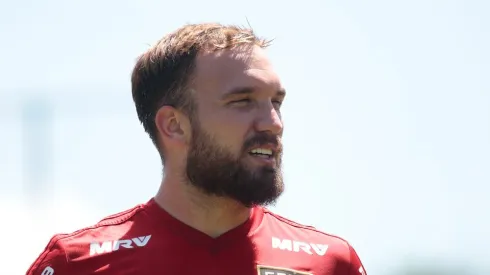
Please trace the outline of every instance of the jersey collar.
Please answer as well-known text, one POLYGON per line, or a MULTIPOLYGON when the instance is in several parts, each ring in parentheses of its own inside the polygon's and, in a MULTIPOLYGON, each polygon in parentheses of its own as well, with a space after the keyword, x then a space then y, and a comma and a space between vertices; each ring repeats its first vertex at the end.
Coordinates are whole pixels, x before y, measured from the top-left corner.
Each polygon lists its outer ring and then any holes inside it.
POLYGON ((242 241, 249 241, 250 237, 257 231, 263 219, 264 213, 264 209, 261 207, 255 207, 250 210, 252 210, 249 219, 240 225, 216 238, 211 237, 196 229, 184 223, 172 216, 155 202, 154 198, 151 198, 144 206, 145 211, 149 214, 150 218, 159 229, 160 232, 167 232, 176 237, 182 237, 185 241, 190 242, 195 245, 199 245, 209 247, 216 249, 223 249, 234 243, 242 241))

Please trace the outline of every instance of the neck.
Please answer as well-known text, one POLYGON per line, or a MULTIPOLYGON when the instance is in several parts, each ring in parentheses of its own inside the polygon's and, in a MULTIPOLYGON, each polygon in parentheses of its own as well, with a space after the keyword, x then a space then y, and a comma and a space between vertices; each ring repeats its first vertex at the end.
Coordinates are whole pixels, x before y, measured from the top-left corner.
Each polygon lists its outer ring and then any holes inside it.
POLYGON ((231 199, 206 195, 193 186, 183 181, 181 178, 174 175, 165 173, 165 178, 163 179, 159 190, 155 197, 156 203, 174 217, 184 223, 212 237, 217 237, 238 226, 246 221, 250 215, 250 209, 231 199))

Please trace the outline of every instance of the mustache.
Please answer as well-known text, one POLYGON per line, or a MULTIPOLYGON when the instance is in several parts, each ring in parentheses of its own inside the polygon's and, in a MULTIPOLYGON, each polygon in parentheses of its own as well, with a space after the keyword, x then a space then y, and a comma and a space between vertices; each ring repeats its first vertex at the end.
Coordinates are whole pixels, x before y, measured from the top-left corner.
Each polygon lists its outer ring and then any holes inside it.
POLYGON ((269 144, 274 144, 272 145, 276 146, 278 151, 282 151, 282 142, 279 136, 271 134, 264 132, 261 133, 258 133, 251 138, 245 141, 244 146, 243 146, 245 151, 246 150, 251 147, 269 144))

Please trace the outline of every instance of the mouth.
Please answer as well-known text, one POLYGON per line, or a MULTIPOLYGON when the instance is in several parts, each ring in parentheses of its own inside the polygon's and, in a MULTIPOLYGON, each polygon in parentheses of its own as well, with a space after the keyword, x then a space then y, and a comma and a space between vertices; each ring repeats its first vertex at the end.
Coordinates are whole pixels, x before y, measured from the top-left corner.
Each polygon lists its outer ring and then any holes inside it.
POLYGON ((264 148, 255 148, 251 150, 250 149, 249 153, 251 156, 265 159, 269 159, 273 157, 274 156, 274 152, 272 149, 264 148))
POLYGON ((260 165, 274 166, 276 164, 276 160, 277 150, 275 146, 271 144, 269 145, 263 145, 255 147, 249 150, 248 153, 251 158, 253 162, 257 163, 260 165))

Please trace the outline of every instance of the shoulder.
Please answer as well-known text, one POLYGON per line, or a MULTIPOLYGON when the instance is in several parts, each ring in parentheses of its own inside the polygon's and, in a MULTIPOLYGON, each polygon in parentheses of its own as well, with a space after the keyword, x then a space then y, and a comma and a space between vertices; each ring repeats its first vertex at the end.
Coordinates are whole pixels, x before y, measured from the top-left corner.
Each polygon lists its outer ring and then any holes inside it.
POLYGON ((107 241, 123 239, 129 230, 134 230, 133 223, 144 209, 143 203, 130 209, 105 217, 95 224, 75 231, 70 233, 55 234, 49 241, 44 250, 32 264, 27 271, 27 275, 35 275, 40 274, 45 275, 70 273, 70 262, 76 259, 83 259, 86 255, 88 250, 90 254, 95 254, 112 248, 111 242, 108 246, 96 245, 107 241))
POLYGON ((342 237, 320 230, 313 226, 299 223, 290 219, 286 218, 267 209, 264 209, 264 217, 272 235, 272 245, 273 249, 286 250, 302 254, 307 254, 319 256, 324 261, 334 265, 339 274, 354 275, 366 275, 364 268, 356 251, 348 240, 342 237))
POLYGON ((272 223, 277 225, 278 231, 277 233, 283 233, 280 231, 286 231, 290 233, 287 235, 302 237, 309 241, 323 242, 331 245, 335 245, 343 247, 347 249, 350 245, 347 240, 337 235, 320 230, 313 226, 300 223, 282 216, 267 209, 264 209, 264 215, 267 220, 267 223, 272 223))

